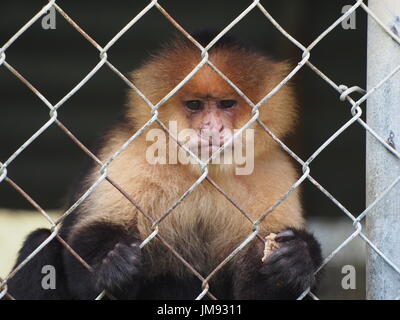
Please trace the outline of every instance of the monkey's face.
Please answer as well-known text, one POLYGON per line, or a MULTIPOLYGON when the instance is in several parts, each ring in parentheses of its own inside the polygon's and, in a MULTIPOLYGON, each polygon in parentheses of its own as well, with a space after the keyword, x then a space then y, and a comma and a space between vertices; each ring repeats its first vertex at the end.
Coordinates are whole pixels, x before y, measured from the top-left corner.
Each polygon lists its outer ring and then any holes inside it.
MULTIPOLYGON (((268 156, 277 145, 265 131, 255 122, 246 129, 241 130, 253 117, 252 109, 242 97, 208 65, 204 64, 183 86, 158 109, 158 118, 165 126, 177 130, 170 130, 178 140, 180 144, 184 145, 204 161, 208 161, 211 156, 218 161, 218 154, 224 157, 224 168, 243 165, 243 159, 254 161, 251 157, 255 158, 268 156), (226 147, 221 153, 217 152, 221 146, 226 147)), ((289 69, 286 63, 276 62, 255 52, 233 46, 217 48, 210 52, 209 59, 226 76, 255 104, 257 103, 283 79, 289 69)), ((133 74, 135 84, 153 104, 157 104, 186 77, 201 60, 198 50, 187 45, 178 43, 161 52, 133 74)), ((296 117, 295 102, 291 88, 287 84, 258 108, 258 118, 280 139, 293 129, 296 117)), ((139 129, 151 118, 148 106, 136 95, 131 94, 130 109, 128 114, 139 129)), ((180 156, 181 152, 187 156, 186 152, 178 148, 178 162, 183 163, 180 156)), ((172 150, 168 147, 168 153, 172 150)))
MULTIPOLYGON (((247 134, 254 129, 247 129, 242 133, 238 131, 251 117, 251 109, 236 92, 208 67, 204 67, 187 83, 176 94, 172 99, 159 109, 159 117, 162 122, 171 128, 170 122, 176 122, 176 136, 180 144, 189 149, 203 161, 207 161, 211 156, 210 164, 220 165, 224 168, 233 168, 237 165, 244 165, 244 161, 254 161, 247 157, 253 157, 254 151, 254 135, 247 134), (225 147, 219 151, 222 146, 225 147)), ((180 155, 186 151, 178 150, 180 159, 187 159, 180 155)))
POLYGON ((229 98, 221 98, 209 96, 199 97, 189 96, 181 101, 183 111, 187 120, 188 130, 184 132, 180 131, 180 142, 183 142, 191 151, 200 156, 201 155, 209 157, 232 138, 234 126, 233 126, 235 110, 238 106, 237 100, 229 98))

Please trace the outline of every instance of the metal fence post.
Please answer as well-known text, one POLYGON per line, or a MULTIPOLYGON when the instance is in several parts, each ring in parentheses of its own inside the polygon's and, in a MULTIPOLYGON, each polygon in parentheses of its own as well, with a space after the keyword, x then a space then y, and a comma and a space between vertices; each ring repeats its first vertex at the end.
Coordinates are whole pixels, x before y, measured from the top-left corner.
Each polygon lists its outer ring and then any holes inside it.
MULTIPOLYGON (((394 262, 400 262, 400 184, 398 184, 367 214, 366 221, 367 234, 372 243, 394 262)), ((398 73, 393 77, 384 83, 382 87, 375 92, 369 97, 367 105, 367 124, 392 146, 400 150, 400 74, 398 73)), ((400 45, 390 37, 384 29, 369 16, 368 27, 368 68, 367 85, 369 91, 375 86, 400 64, 400 45)), ((372 136, 367 134, 366 181, 367 206, 372 203, 400 174, 400 161, 372 136)), ((400 297, 400 275, 383 260, 370 246, 367 255, 367 299, 394 299, 400 297)), ((400 35, 400 0, 369 0, 369 7, 394 34, 400 35)))

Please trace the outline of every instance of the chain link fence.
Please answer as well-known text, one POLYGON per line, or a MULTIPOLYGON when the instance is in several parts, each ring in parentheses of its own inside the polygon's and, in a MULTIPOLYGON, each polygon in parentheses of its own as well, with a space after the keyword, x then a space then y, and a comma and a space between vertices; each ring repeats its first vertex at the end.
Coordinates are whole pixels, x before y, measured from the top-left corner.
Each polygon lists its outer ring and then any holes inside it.
MULTIPOLYGON (((354 228, 354 232, 326 257, 315 273, 320 272, 342 249, 357 237, 362 239, 375 254, 396 274, 400 274, 400 266, 368 237, 364 231, 362 223, 371 211, 387 197, 400 180, 400 176, 392 180, 391 184, 382 192, 376 196, 362 213, 357 215, 349 210, 312 176, 312 163, 318 156, 325 149, 353 124, 359 125, 390 154, 399 160, 400 154, 395 148, 394 144, 382 137, 361 118, 363 111, 361 105, 386 83, 392 79, 400 69, 400 65, 371 86, 367 91, 355 85, 336 83, 311 63, 310 58, 314 47, 358 10, 364 10, 368 15, 372 23, 376 23, 395 43, 400 44, 397 28, 388 26, 378 17, 363 0, 356 1, 307 47, 291 36, 267 10, 259 0, 253 1, 205 47, 201 46, 174 18, 158 1, 151 1, 104 46, 99 45, 79 24, 70 17, 56 1, 52 0, 38 12, 0 48, 0 68, 6 69, 19 80, 42 101, 44 106, 49 109, 49 119, 7 159, 0 164, 0 183, 6 183, 14 189, 24 198, 42 215, 47 219, 52 234, 11 272, 4 279, 0 279, 0 297, 13 298, 7 290, 7 281, 34 258, 47 244, 55 238, 88 270, 93 270, 59 235, 60 223, 74 210, 102 183, 110 183, 142 214, 152 223, 154 231, 142 242, 141 248, 156 238, 196 277, 203 283, 199 290, 197 300, 207 296, 212 299, 216 299, 209 284, 210 280, 253 239, 258 236, 259 224, 305 181, 309 181, 338 208, 347 217, 354 228), (280 147, 292 157, 302 168, 302 175, 266 212, 260 212, 258 219, 254 220, 236 201, 208 176, 208 162, 203 162, 187 148, 186 152, 196 159, 201 172, 197 180, 165 213, 155 220, 115 181, 107 175, 109 165, 138 137, 143 134, 150 125, 156 123, 176 141, 165 125, 158 118, 158 109, 167 101, 204 65, 208 65, 238 93, 252 108, 252 118, 232 137, 231 141, 254 123, 264 129, 280 147), (32 25, 53 7, 68 23, 99 52, 99 61, 91 71, 69 92, 54 105, 46 98, 46 94, 39 91, 15 68, 7 62, 7 51, 32 25), (185 37, 197 47, 202 58, 199 64, 170 92, 156 104, 152 104, 119 69, 109 61, 109 50, 118 44, 118 40, 141 19, 152 10, 157 10, 185 37), (147 103, 151 117, 149 121, 129 138, 107 161, 102 162, 61 122, 58 115, 62 112, 64 103, 77 93, 102 68, 108 68, 118 76, 129 88, 135 92, 147 103), (272 132, 259 118, 259 109, 261 105, 279 91, 301 68, 309 68, 325 82, 337 92, 337 98, 350 104, 351 118, 332 135, 307 159, 303 160, 272 132), (208 59, 208 51, 237 24, 253 10, 257 10, 290 42, 299 49, 303 57, 284 79, 258 103, 254 103, 208 59), (228 256, 209 274, 202 274, 183 258, 179 252, 164 239, 158 228, 166 217, 174 214, 174 209, 192 193, 200 183, 207 183, 213 186, 216 192, 221 194, 237 209, 237 213, 245 216, 249 222, 249 235, 243 242, 238 244, 235 250, 228 256), (80 198, 57 219, 52 219, 44 209, 8 175, 8 169, 16 158, 23 156, 25 150, 51 126, 57 126, 89 157, 98 164, 98 179, 80 198), (354 93, 361 94, 359 99, 354 98, 354 93)), ((297 298, 302 299, 308 296, 314 299, 319 298, 309 289, 297 298)), ((99 292, 98 300, 104 297, 107 292, 99 292)), ((397 241, 397 250, 400 251, 400 245, 397 241)))

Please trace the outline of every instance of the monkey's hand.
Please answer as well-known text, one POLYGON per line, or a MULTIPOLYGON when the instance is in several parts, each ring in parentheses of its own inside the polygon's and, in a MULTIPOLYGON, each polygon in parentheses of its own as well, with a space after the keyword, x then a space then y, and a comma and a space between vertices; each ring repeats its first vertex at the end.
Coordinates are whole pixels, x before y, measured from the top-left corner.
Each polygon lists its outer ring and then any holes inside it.
POLYGON ((313 288, 317 285, 317 280, 314 273, 322 261, 322 258, 320 246, 314 236, 303 230, 288 229, 276 235, 275 240, 280 247, 274 250, 267 258, 265 262, 261 262, 263 251, 262 243, 257 243, 249 248, 237 265, 234 287, 236 292, 236 297, 240 299, 295 299, 301 295, 301 293, 309 287, 313 288))
POLYGON ((296 298, 305 290, 309 287, 313 288, 316 284, 316 280, 314 273, 322 260, 320 246, 314 237, 310 234, 302 230, 289 229, 276 235, 275 241, 280 245, 280 248, 273 251, 263 264, 259 271, 267 284, 267 288, 273 288, 272 290, 276 292, 276 295, 284 298, 296 298))
POLYGON ((96 287, 100 290, 106 289, 108 292, 113 293, 122 291, 127 288, 131 288, 131 290, 135 290, 135 286, 139 287, 139 279, 142 267, 142 254, 139 241, 129 245, 122 243, 117 243, 114 247, 104 258, 99 266, 95 271, 96 287))

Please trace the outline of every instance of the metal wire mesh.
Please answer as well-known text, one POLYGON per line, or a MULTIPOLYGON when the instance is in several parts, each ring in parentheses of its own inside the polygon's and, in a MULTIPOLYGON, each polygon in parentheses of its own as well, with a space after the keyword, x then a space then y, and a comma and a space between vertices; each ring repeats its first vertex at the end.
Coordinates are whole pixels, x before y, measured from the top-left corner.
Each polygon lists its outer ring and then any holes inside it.
MULTIPOLYGON (((255 0, 227 26, 205 47, 199 44, 156 0, 152 1, 124 27, 103 47, 101 46, 76 23, 55 1, 51 0, 4 44, 0 49, 0 67, 6 69, 17 78, 38 97, 49 110, 49 120, 12 154, 4 163, 0 163, 0 182, 9 184, 41 214, 47 219, 52 234, 10 273, 5 279, 0 279, 0 298, 4 296, 13 299, 7 290, 7 283, 21 268, 32 260, 54 237, 86 268, 91 271, 93 269, 58 235, 60 223, 73 211, 105 180, 112 185, 142 214, 151 222, 154 230, 142 243, 141 248, 156 238, 184 264, 190 272, 202 282, 202 286, 199 290, 197 299, 201 299, 206 295, 212 299, 216 299, 208 282, 254 238, 258 236, 260 223, 307 179, 343 212, 352 222, 354 232, 326 257, 315 273, 317 273, 347 245, 357 237, 361 238, 373 250, 392 268, 400 275, 400 267, 374 245, 363 232, 361 222, 368 214, 400 181, 400 176, 359 215, 355 215, 343 205, 311 175, 311 165, 318 155, 353 124, 358 124, 384 146, 392 154, 400 160, 400 154, 361 119, 363 111, 360 106, 377 90, 400 70, 400 65, 371 89, 366 91, 356 86, 337 84, 310 62, 311 53, 314 47, 356 10, 363 10, 371 17, 400 45, 400 38, 394 32, 384 25, 362 0, 355 1, 348 11, 340 16, 308 46, 303 45, 289 34, 273 17, 259 1, 255 0), (261 212, 256 220, 251 219, 249 214, 236 201, 208 176, 208 163, 200 160, 190 150, 186 149, 201 167, 201 175, 186 192, 160 217, 156 221, 107 174, 108 167, 136 138, 143 134, 151 124, 157 123, 171 135, 167 128, 158 118, 158 108, 171 98, 203 65, 208 65, 252 107, 252 117, 231 140, 255 122, 287 153, 302 167, 302 175, 267 211, 261 212), (56 9, 63 18, 93 46, 99 51, 99 62, 80 82, 57 103, 53 104, 11 65, 6 60, 7 49, 27 30, 52 7, 56 9), (196 67, 170 92, 156 104, 152 104, 143 93, 108 60, 108 52, 129 29, 134 28, 136 23, 151 10, 158 10, 171 24, 197 47, 202 58, 196 67), (147 103, 151 119, 123 144, 107 161, 101 162, 57 117, 64 103, 79 91, 101 68, 109 68, 147 103), (307 66, 336 91, 339 99, 350 104, 351 118, 332 135, 307 159, 303 160, 281 141, 259 118, 259 107, 275 94, 301 69, 307 66), (241 243, 209 274, 201 274, 172 246, 160 235, 158 227, 167 216, 174 214, 174 209, 204 181, 210 184, 236 208, 238 213, 246 217, 252 229, 247 238, 241 243), (245 94, 208 59, 208 51, 241 20, 253 10, 259 10, 265 17, 282 35, 302 52, 302 58, 288 75, 262 99, 257 103, 253 103, 245 94), (51 126, 57 126, 83 151, 99 165, 98 178, 75 203, 54 221, 45 210, 8 176, 7 170, 18 157, 51 126), (357 100, 349 95, 358 91, 362 96, 357 100)), ((308 289, 298 299, 302 299, 308 295, 313 299, 319 298, 308 289)), ((98 300, 108 293, 99 292, 98 300)))

